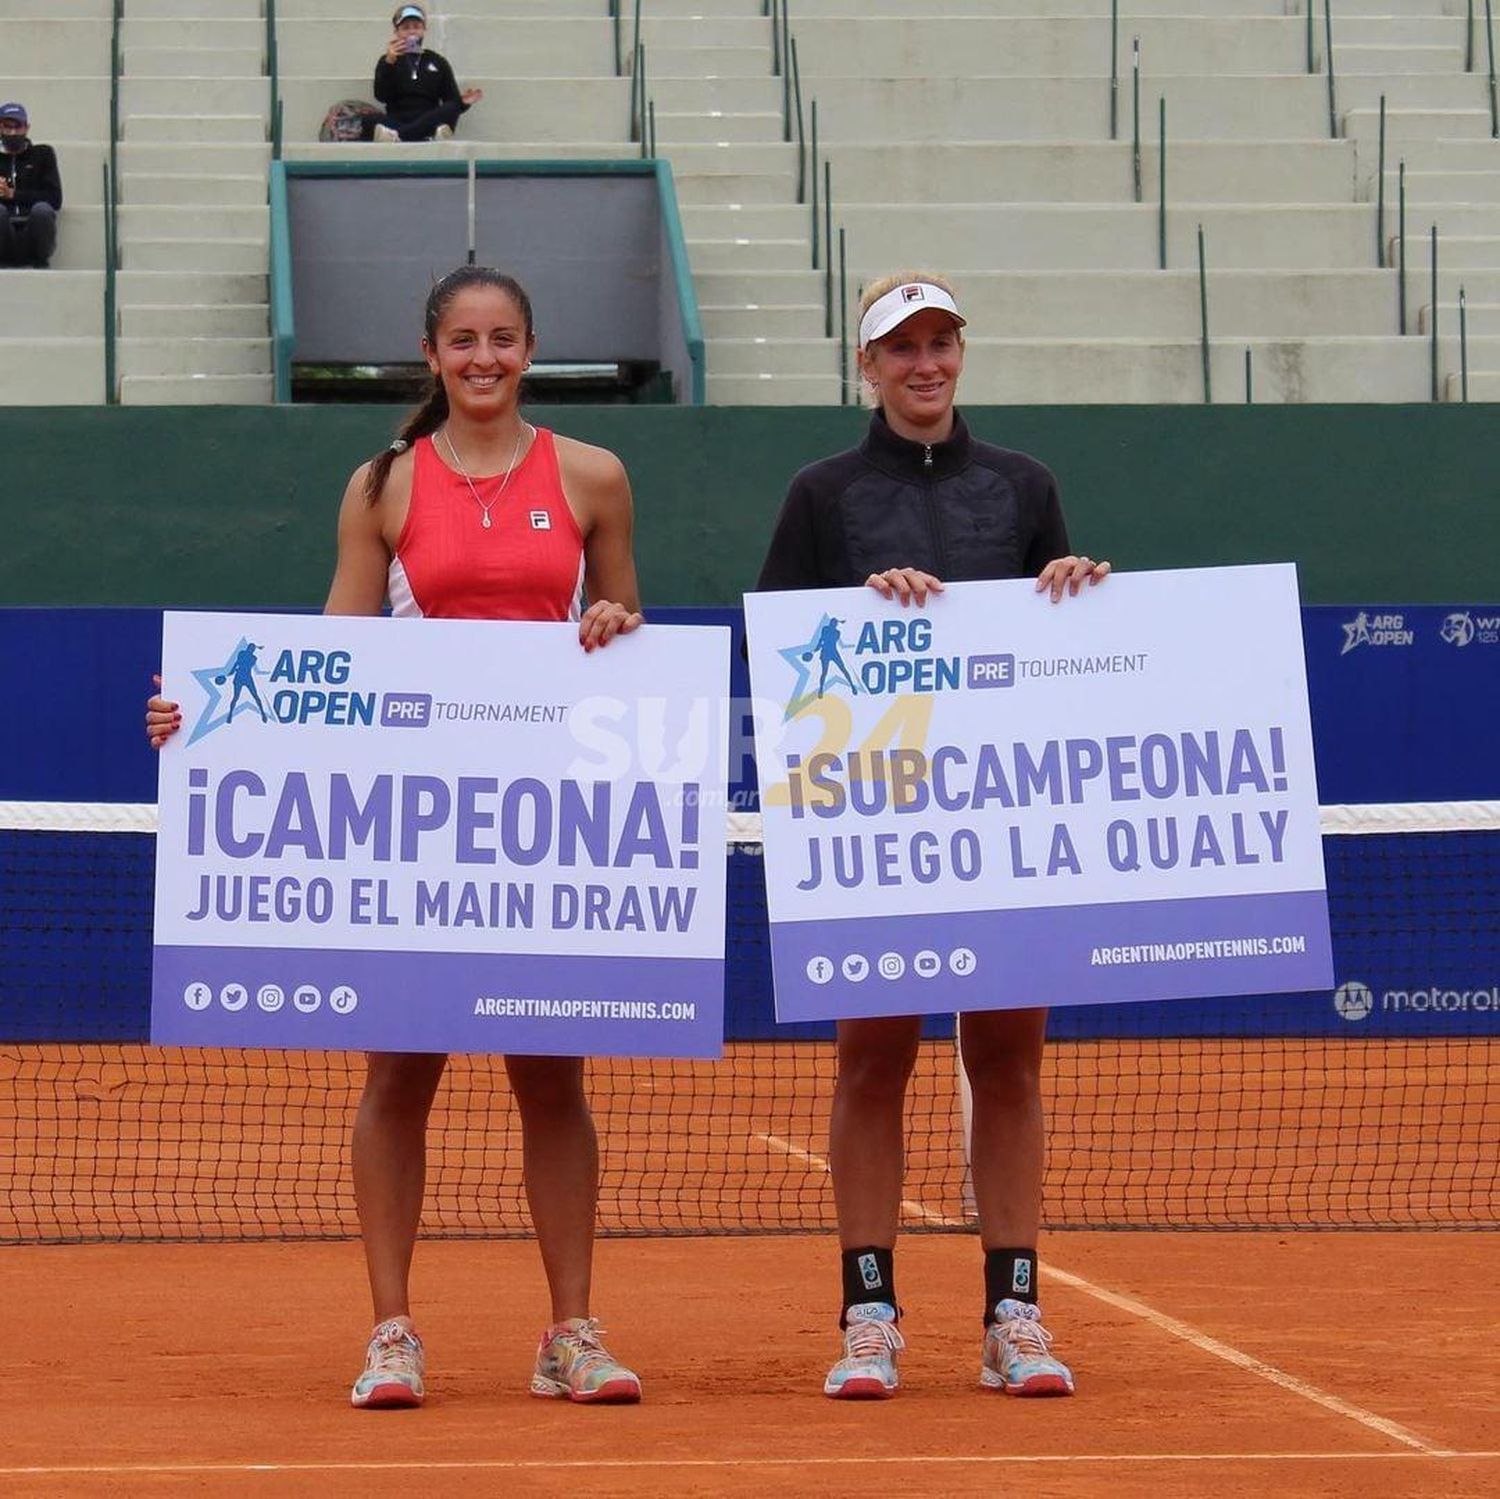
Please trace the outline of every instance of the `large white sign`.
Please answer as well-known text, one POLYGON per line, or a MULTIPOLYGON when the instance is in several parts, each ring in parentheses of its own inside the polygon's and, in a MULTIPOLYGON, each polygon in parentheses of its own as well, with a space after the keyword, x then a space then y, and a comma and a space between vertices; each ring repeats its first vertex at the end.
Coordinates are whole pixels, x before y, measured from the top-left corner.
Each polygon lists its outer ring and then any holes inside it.
POLYGON ((760 707, 758 755, 778 1019, 793 1020, 1320 989, 1333 983, 1324 875, 1295 570, 1284 565, 1119 575, 1055 606, 1029 581, 957 584, 906 610, 868 589, 747 595, 751 678, 760 707))
POLYGON ((163 690, 183 705, 183 728, 161 752, 152 1037, 159 1043, 348 1049, 712 1056, 722 1047, 725 740, 729 631, 719 627, 649 626, 586 655, 575 625, 172 613, 164 616, 163 690))

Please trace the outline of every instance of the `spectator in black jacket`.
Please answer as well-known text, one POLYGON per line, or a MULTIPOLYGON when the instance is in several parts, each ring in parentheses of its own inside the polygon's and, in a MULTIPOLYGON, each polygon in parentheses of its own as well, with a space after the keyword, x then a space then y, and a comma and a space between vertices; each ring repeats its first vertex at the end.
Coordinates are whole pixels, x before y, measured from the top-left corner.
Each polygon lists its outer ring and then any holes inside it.
POLYGON ((385 53, 376 65, 373 88, 376 99, 386 110, 373 124, 373 138, 378 141, 419 141, 452 139, 459 116, 484 95, 477 87, 460 92, 451 66, 443 56, 424 47, 427 18, 421 6, 409 3, 398 8, 393 17, 394 33, 385 53))
POLYGON ((62 205, 62 189, 55 152, 51 146, 33 143, 29 136, 29 122, 26 108, 18 102, 0 103, 0 266, 31 266, 44 269, 49 265, 57 237, 57 214, 62 205))

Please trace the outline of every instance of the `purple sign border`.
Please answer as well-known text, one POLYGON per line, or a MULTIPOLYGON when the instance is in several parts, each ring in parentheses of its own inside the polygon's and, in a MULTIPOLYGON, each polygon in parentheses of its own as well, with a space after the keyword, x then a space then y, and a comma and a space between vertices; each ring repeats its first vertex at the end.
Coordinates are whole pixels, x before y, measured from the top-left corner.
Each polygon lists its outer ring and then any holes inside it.
POLYGON ((1326 891, 1309 891, 1028 909, 782 922, 771 927, 777 1020, 784 1022, 1022 1008, 1328 990, 1334 983, 1326 891), (1154 959, 1138 951, 1149 946, 1233 942, 1282 937, 1302 937, 1305 951, 1154 959), (1094 962, 1096 948, 1111 961, 1094 962))
POLYGON ((161 945, 154 949, 151 1042, 158 1045, 420 1052, 463 1052, 712 1059, 722 1055, 724 964, 720 959, 469 954, 161 945), (579 1011, 565 1016, 522 1011, 561 1002, 579 1011), (281 1002, 273 1011, 263 1007, 258 994, 265 988, 280 990, 281 1002), (301 989, 306 1010, 298 1008, 293 996, 301 989))

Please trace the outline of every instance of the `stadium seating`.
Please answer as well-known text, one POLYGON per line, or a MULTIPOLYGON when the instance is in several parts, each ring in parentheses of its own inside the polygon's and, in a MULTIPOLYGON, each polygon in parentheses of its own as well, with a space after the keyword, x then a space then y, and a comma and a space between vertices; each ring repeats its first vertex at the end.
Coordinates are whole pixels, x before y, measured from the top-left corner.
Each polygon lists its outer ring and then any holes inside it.
MULTIPOLYGON (((970 402, 1191 401, 1203 399, 1197 233, 1203 229, 1214 398, 1243 399, 1247 350, 1257 401, 1428 400, 1431 327, 1438 320, 1441 397, 1458 398, 1458 288, 1467 293, 1471 397, 1500 398, 1500 146, 1491 136, 1482 13, 1469 46, 1461 0, 1343 0, 1334 7, 1335 99, 1328 100, 1321 8, 1309 35, 1304 0, 1129 0, 1121 5, 1115 140, 1110 137, 1108 0, 790 0, 806 132, 817 100, 820 158, 831 174, 833 233, 844 232, 850 297, 868 277, 902 265, 932 265, 957 277, 971 321, 965 396, 970 402), (1167 102, 1166 270, 1159 269, 1157 101, 1167 102), (1405 162, 1406 337, 1399 326, 1397 197, 1405 162), (1132 162, 1132 39, 1140 38, 1140 202, 1132 162), (1386 98, 1385 219, 1376 224, 1380 98, 1386 98), (1438 301, 1432 306, 1429 234, 1439 227, 1438 301)), ((126 401, 265 401, 271 394, 266 288, 269 107, 261 0, 128 0, 123 39, 119 392, 126 401)), ((642 0, 642 37, 658 147, 673 168, 708 346, 709 400, 722 403, 823 403, 841 399, 839 317, 825 318, 826 257, 814 264, 812 203, 798 200, 798 144, 787 135, 765 0, 642 0)), ((433 8, 429 42, 487 95, 463 120, 457 141, 423 146, 318 144, 317 125, 336 99, 365 97, 389 21, 365 0, 279 0, 277 39, 289 159, 606 158, 631 155, 631 80, 615 73, 615 32, 603 0, 520 0, 433 8)), ((6 399, 98 399, 76 340, 98 339, 103 233, 98 175, 108 136, 108 0, 3 0, 6 13, 28 18, 4 66, 62 154, 69 203, 53 279, 41 294, 24 293, 25 273, 0 282, 6 342, 34 349, 26 377, 0 376, 6 399)), ((629 62, 632 5, 625 0, 622 49, 629 62)))

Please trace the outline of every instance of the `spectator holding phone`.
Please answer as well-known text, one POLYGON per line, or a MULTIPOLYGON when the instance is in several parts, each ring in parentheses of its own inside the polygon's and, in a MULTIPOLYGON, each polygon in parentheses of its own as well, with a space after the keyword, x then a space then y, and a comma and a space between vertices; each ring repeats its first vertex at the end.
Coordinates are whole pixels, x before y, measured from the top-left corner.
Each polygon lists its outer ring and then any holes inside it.
POLYGON ((47 268, 56 244, 57 214, 62 205, 62 187, 54 148, 31 141, 27 109, 19 102, 0 103, 0 266, 47 268))
POLYGON ((381 59, 377 62, 374 78, 374 95, 385 111, 373 124, 373 139, 384 142, 403 141, 452 140, 459 116, 483 97, 482 89, 459 90, 451 65, 440 54, 425 47, 426 13, 419 4, 401 5, 392 16, 393 34, 381 59))

